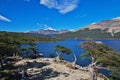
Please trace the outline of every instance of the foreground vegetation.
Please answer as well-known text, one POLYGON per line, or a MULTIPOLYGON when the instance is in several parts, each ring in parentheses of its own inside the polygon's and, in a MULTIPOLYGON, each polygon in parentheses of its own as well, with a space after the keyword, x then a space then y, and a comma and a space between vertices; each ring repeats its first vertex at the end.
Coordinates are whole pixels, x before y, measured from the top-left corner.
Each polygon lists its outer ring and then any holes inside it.
POLYGON ((90 65, 89 63, 88 69, 91 73, 91 80, 97 80, 96 77, 97 79, 96 75, 97 75, 96 71, 97 73, 98 69, 103 69, 110 70, 111 72, 110 74, 111 80, 120 80, 120 75, 119 77, 120 73, 120 54, 116 52, 112 49, 100 42, 88 41, 81 43, 80 46, 87 51, 85 52, 87 53, 85 53, 81 56, 86 57, 90 57, 91 63, 90 65))
MULTIPOLYGON (((10 78, 4 80, 10 80, 8 79, 14 80, 15 78, 19 80, 20 79, 21 79, 22 74, 18 73, 19 72, 19 68, 24 74, 26 73, 24 67, 22 67, 22 69, 20 69, 21 67, 20 66, 14 67, 16 66, 12 66, 20 59, 19 57, 23 54, 27 54, 31 52, 34 53, 33 57, 31 58, 36 58, 38 57, 38 53, 35 44, 36 46, 36 42, 41 41, 54 41, 58 39, 54 39, 46 37, 41 36, 41 37, 30 35, 32 34, 19 33, 15 33, 1 32, 0 35, 0 77, 1 79, 7 76, 8 77, 10 78), (23 44, 29 44, 29 46, 27 47, 22 47, 23 44), (10 58, 13 57, 15 58, 10 58)), ((120 54, 116 52, 107 46, 103 44, 98 42, 99 43, 92 41, 87 41, 80 44, 80 47, 86 50, 86 53, 82 55, 84 56, 82 57, 90 57, 91 63, 87 68, 85 68, 87 71, 88 69, 91 74, 91 80, 96 80, 97 72, 97 70, 102 68, 103 69, 111 70, 112 71, 110 75, 111 76, 110 79, 113 80, 120 80, 120 54)), ((59 45, 55 47, 55 50, 58 54, 57 58, 56 56, 56 61, 59 62, 61 62, 61 56, 63 53, 70 54, 71 52, 71 50, 63 46, 62 46, 59 45)), ((72 66, 79 69, 85 69, 83 68, 76 66, 76 58, 75 56, 75 60, 72 66)))

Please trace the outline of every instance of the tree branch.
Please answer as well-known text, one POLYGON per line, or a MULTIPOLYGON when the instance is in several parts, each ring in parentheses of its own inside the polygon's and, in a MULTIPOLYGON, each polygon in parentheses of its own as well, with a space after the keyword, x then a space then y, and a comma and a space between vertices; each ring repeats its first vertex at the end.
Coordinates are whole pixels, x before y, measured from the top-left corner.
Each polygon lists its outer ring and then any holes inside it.
POLYGON ((111 69, 105 68, 107 67, 96 66, 97 69, 102 69, 109 70, 111 69))
POLYGON ((56 50, 56 54, 58 55, 59 54, 56 50))
POLYGON ((74 62, 73 60, 72 64, 75 65, 77 60, 75 53, 74 56, 74 62))

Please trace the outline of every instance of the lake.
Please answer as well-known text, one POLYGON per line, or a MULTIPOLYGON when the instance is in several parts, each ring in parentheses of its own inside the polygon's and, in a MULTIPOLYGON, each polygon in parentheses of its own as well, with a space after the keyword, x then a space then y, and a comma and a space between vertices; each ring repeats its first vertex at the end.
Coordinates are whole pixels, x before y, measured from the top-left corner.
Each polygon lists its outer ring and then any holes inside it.
MULTIPOLYGON (((56 56, 58 55, 55 53, 54 47, 57 45, 61 45, 66 47, 72 50, 72 53, 69 55, 63 54, 62 57, 66 60, 72 62, 74 60, 74 56, 73 55, 75 54, 77 58, 77 64, 81 65, 82 66, 87 66, 90 62, 90 60, 88 58, 84 59, 83 60, 81 56, 85 51, 81 48, 80 47, 80 43, 84 41, 85 40, 67 40, 63 41, 51 42, 41 42, 36 45, 37 46, 37 50, 41 52, 41 54, 42 52, 44 57, 49 57, 50 55, 51 54, 52 54, 56 56)), ((120 52, 120 40, 98 40, 109 46, 115 50, 119 52, 120 52)), ((106 71, 100 70, 100 72, 105 73, 103 74, 108 75, 106 71)))

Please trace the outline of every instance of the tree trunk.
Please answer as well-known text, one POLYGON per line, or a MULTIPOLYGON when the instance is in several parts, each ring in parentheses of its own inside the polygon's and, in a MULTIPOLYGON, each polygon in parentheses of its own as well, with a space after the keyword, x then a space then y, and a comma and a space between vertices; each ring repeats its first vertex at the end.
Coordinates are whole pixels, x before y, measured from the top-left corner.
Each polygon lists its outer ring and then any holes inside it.
POLYGON ((96 70, 95 67, 94 63, 92 64, 90 64, 88 68, 89 72, 90 70, 91 76, 91 80, 97 80, 96 70))
POLYGON ((35 49, 34 54, 36 60, 37 57, 37 51, 35 49))
POLYGON ((18 56, 18 53, 16 53, 16 56, 18 56))
POLYGON ((97 56, 93 55, 91 57, 91 63, 88 67, 89 72, 90 70, 91 76, 91 80, 97 80, 96 70, 96 66, 97 60, 96 62, 96 57, 97 56))
POLYGON ((74 61, 72 63, 74 67, 76 64, 77 59, 75 53, 74 55, 74 61))
POLYGON ((13 57, 16 57, 16 53, 13 53, 13 57))
POLYGON ((56 59, 59 63, 61 61, 60 58, 62 54, 63 53, 59 53, 57 57, 56 58, 56 59))
POLYGON ((25 70, 23 68, 22 73, 22 79, 24 80, 25 74, 25 70))
POLYGON ((27 67, 26 61, 23 66, 21 74, 22 74, 21 78, 22 76, 21 80, 27 80, 28 75, 26 69, 26 65, 27 67))
POLYGON ((91 73, 91 80, 97 80, 97 78, 95 70, 93 68, 93 71, 91 73))
POLYGON ((0 58, 0 70, 2 68, 4 61, 4 59, 2 58, 0 58))
POLYGON ((2 63, 0 61, 0 70, 2 67, 2 63))

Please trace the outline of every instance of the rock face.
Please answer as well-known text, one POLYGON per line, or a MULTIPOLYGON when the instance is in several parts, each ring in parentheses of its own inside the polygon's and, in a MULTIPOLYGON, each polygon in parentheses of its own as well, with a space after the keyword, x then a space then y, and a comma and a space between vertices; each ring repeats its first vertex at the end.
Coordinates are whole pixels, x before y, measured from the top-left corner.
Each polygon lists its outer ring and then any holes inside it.
POLYGON ((110 20, 104 20, 100 22, 89 25, 84 27, 83 29, 88 28, 91 30, 94 29, 99 29, 103 30, 107 29, 107 32, 113 33, 117 33, 120 32, 120 17, 116 17, 118 18, 114 18, 110 20))

